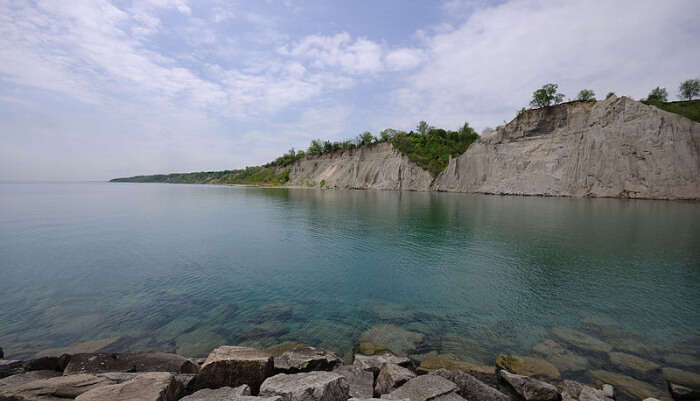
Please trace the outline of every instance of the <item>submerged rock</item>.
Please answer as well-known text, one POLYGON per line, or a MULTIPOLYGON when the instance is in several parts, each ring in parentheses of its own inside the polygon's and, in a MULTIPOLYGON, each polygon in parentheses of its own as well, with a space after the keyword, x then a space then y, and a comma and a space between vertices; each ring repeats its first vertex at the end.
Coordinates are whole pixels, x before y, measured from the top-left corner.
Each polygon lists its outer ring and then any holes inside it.
POLYGON ((700 390, 687 387, 678 384, 672 383, 668 383, 669 392, 670 392, 674 400, 686 400, 691 401, 700 400, 700 390))
POLYGON ((629 354, 618 352, 610 352, 609 356, 611 363, 621 370, 624 371, 628 371, 640 375, 645 376, 655 370, 659 369, 660 365, 642 358, 629 354))
POLYGON ((205 356, 213 349, 226 343, 226 339, 222 336, 211 331, 203 329, 198 329, 178 336, 175 340, 176 346, 176 352, 181 355, 194 356, 205 356))
POLYGON ((491 401, 511 401, 510 397, 484 383, 472 376, 462 371, 456 370, 450 370, 440 369, 430 373, 434 375, 440 376, 456 384, 458 394, 468 400, 491 401))
POLYGON ((349 397, 349 386, 344 376, 333 372, 306 372, 308 373, 285 374, 284 373, 273 376, 265 380, 260 387, 260 396, 265 397, 276 396, 280 396, 283 401, 346 401, 349 397))
POLYGON ((353 364, 363 370, 372 372, 375 377, 377 376, 383 365, 389 363, 398 365, 404 367, 411 367, 411 362, 409 358, 396 356, 389 353, 385 353, 381 355, 366 356, 362 355, 356 355, 353 364))
POLYGON ((107 338, 77 343, 64 347, 57 348, 45 349, 36 354, 36 358, 53 356, 57 357, 66 354, 70 355, 84 353, 96 353, 120 340, 122 337, 116 336, 107 338))
POLYGON ((76 401, 130 401, 134 400, 145 401, 176 401, 180 396, 183 390, 180 384, 176 381, 171 373, 159 372, 149 372, 140 374, 134 378, 122 383, 98 387, 85 392, 76 397, 76 401))
POLYGON ((577 348, 592 352, 606 353, 612 351, 612 346, 596 338, 582 332, 573 329, 562 327, 556 327, 551 329, 552 334, 561 340, 577 348))
POLYGON ((280 356, 286 352, 298 347, 303 347, 309 345, 291 341, 287 341, 280 344, 271 346, 264 349, 265 352, 276 358, 280 356))
POLYGON ((72 355, 70 361, 64 370, 64 374, 114 372, 160 372, 183 373, 197 373, 199 369, 196 364, 190 360, 179 355, 159 352, 151 353, 119 353, 107 354, 103 353, 87 354, 80 354, 72 355))
POLYGON ((274 370, 286 373, 296 373, 314 371, 330 371, 338 366, 342 365, 343 361, 338 356, 331 352, 318 348, 307 346, 299 346, 283 353, 281 356, 274 358, 274 370))
POLYGON ((642 399, 650 397, 657 398, 660 400, 667 400, 669 399, 664 391, 647 383, 622 374, 601 370, 593 370, 589 372, 592 377, 603 383, 611 384, 628 395, 642 399))
POLYGON ((0 387, 0 399, 5 399, 13 401, 57 400, 66 399, 73 399, 84 393, 93 389, 115 383, 108 379, 89 374, 75 374, 77 375, 61 376, 40 380, 36 380, 17 385, 11 385, 0 387))
POLYGON ((400 400, 407 399, 411 401, 424 401, 433 400, 438 401, 463 400, 463 398, 457 394, 457 385, 454 383, 442 377, 435 375, 423 375, 410 380, 399 388, 388 394, 382 395, 381 399, 400 400))
POLYGON ((612 338, 608 340, 610 344, 614 347, 614 349, 646 357, 652 356, 657 354, 657 349, 650 345, 644 343, 634 338, 612 338))
POLYGON ((409 380, 416 377, 416 374, 411 371, 410 370, 395 364, 385 364, 380 371, 377 377, 375 387, 375 393, 380 394, 387 394, 399 387, 409 380))
POLYGON ((548 383, 542 382, 531 377, 511 373, 505 370, 501 370, 499 373, 502 379, 506 382, 521 396, 527 401, 557 401, 561 398, 558 389, 554 386, 548 383))
POLYGON ((439 369, 454 370, 459 370, 468 373, 475 373, 487 375, 494 375, 497 369, 493 366, 473 364, 469 362, 456 360, 449 356, 443 355, 427 356, 420 364, 417 370, 424 373, 434 371, 439 369))
POLYGON ((667 364, 680 366, 685 367, 700 367, 700 358, 693 355, 678 353, 671 353, 664 356, 663 359, 667 364))
POLYGON ((700 390, 700 374, 695 373, 673 368, 666 367, 662 369, 662 373, 664 378, 668 383, 672 383, 686 387, 695 390, 700 390))
POLYGON ((457 336, 450 336, 442 338, 441 343, 440 353, 444 355, 449 355, 454 357, 454 359, 471 362, 477 364, 483 364, 493 360, 493 355, 479 344, 479 342, 473 339, 457 336))
POLYGON ((206 388, 216 388, 225 386, 236 387, 245 384, 251 387, 253 394, 257 394, 261 384, 265 379, 273 374, 273 359, 268 353, 251 348, 235 346, 221 346, 211 352, 202 366, 195 382, 195 388, 199 389, 206 388))
POLYGON ((504 354, 499 354, 496 360, 497 367, 519 375, 552 378, 560 378, 560 372, 554 365, 542 359, 536 358, 504 354))
POLYGON ((412 332, 391 324, 378 324, 363 332, 360 336, 360 342, 367 342, 384 346, 397 355, 405 356, 412 352, 424 339, 424 335, 419 333, 412 332))
POLYGON ((389 350, 386 347, 367 342, 361 342, 359 345, 359 352, 360 354, 369 356, 374 355, 377 353, 387 351, 389 350))
POLYGON ((333 372, 340 374, 346 378, 349 386, 349 393, 350 397, 361 398, 371 398, 374 393, 374 374, 370 371, 363 370, 357 366, 349 365, 336 368, 333 372))
POLYGON ((549 339, 547 339, 542 342, 537 344, 533 348, 534 352, 543 356, 547 360, 556 366, 561 372, 586 370, 589 365, 587 358, 574 353, 566 349, 556 342, 549 339))

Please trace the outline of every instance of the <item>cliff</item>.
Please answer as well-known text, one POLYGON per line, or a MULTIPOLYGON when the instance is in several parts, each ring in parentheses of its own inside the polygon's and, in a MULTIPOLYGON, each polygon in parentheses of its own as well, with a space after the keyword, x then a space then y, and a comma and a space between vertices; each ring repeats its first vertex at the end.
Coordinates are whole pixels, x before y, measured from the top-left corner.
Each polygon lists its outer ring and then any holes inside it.
POLYGON ((577 102, 524 112, 503 128, 484 136, 459 157, 451 161, 446 170, 432 184, 432 190, 500 194, 668 199, 700 199, 700 123, 624 97, 613 97, 595 103, 577 102))
POLYGON ((319 185, 323 182, 325 188, 340 188, 429 191, 434 177, 428 172, 409 160, 389 143, 385 142, 350 150, 300 160, 291 165, 291 169, 289 173, 289 185, 319 185))

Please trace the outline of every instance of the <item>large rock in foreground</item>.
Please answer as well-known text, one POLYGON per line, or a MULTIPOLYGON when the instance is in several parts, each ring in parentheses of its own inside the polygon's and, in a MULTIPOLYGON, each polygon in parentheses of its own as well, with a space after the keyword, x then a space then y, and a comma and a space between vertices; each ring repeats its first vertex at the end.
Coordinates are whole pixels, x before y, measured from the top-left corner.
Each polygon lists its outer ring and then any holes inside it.
POLYGON ((33 381, 16 386, 10 385, 0 388, 0 400, 19 401, 61 401, 67 399, 73 399, 84 393, 93 389, 113 384, 114 382, 108 379, 88 374, 76 374, 78 375, 63 376, 40 380, 33 381))
POLYGON ((309 373, 286 374, 279 374, 269 378, 264 381, 260 388, 260 397, 280 396, 283 401, 346 401, 349 397, 349 386, 345 377, 337 373, 331 372, 307 372, 309 373))
POLYGON ((65 368, 64 374, 115 372, 159 372, 182 373, 198 373, 198 366, 190 360, 179 355, 159 352, 153 353, 115 353, 109 354, 101 353, 91 354, 89 353, 72 355, 68 364, 65 368))
POLYGON ((367 371, 353 365, 349 365, 345 366, 340 366, 332 372, 343 375, 346 379, 348 383, 350 396, 356 398, 372 398, 374 391, 374 375, 371 371, 367 371))
POLYGON ((460 370, 450 370, 440 369, 430 373, 434 375, 440 376, 456 384, 458 388, 457 393, 468 400, 491 401, 511 401, 511 398, 494 388, 484 383, 472 376, 460 370))
POLYGON ((171 373, 159 372, 150 372, 141 374, 132 379, 119 384, 109 385, 95 388, 80 395, 75 399, 77 401, 175 401, 180 397, 183 390, 182 386, 176 381, 171 373))
POLYGON ((542 382, 530 377, 514 374, 502 369, 499 373, 502 379, 506 382, 521 396, 527 401, 557 401, 561 398, 558 389, 554 386, 548 383, 542 382))
POLYGON ((343 361, 336 354, 322 349, 309 346, 299 346, 285 352, 280 356, 274 359, 274 365, 275 371, 286 373, 296 373, 314 371, 330 371, 343 363, 343 361))
POLYGON ((382 395, 381 399, 400 400, 407 399, 411 401, 426 401, 430 400, 439 401, 460 401, 464 399, 457 394, 457 385, 454 383, 442 377, 434 375, 423 375, 410 380, 399 388, 388 394, 382 395))
POLYGON ((416 377, 416 374, 406 368, 393 364, 385 364, 380 371, 376 379, 375 392, 378 394, 387 394, 399 387, 409 380, 416 377))
POLYGON ((195 382, 195 388, 200 389, 204 388, 235 387, 246 384, 252 389, 253 394, 257 394, 258 390, 265 379, 273 374, 273 358, 269 354, 252 348, 235 346, 221 346, 212 351, 202 366, 195 382))
POLYGON ((363 370, 371 372, 376 377, 383 366, 383 365, 388 363, 398 365, 407 368, 411 366, 411 361, 409 358, 396 356, 389 353, 385 353, 381 355, 364 356, 366 355, 355 355, 355 357, 353 365, 363 370))

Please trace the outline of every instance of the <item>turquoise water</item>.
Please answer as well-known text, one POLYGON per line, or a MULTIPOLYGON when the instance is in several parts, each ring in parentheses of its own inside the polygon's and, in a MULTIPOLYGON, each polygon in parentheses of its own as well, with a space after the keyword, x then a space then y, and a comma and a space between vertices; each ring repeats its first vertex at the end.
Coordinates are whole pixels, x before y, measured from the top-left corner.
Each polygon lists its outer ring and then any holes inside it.
MULTIPOLYGON (((481 196, 460 194, 365 191, 329 191, 188 185, 92 183, 0 183, 0 344, 10 356, 100 338, 122 336, 110 350, 159 349, 197 356, 222 343, 242 343, 263 347, 290 340, 328 347, 344 355, 357 345, 361 334, 376 323, 390 324, 425 336, 408 352, 416 357, 432 351, 491 365, 499 351, 531 355, 533 345, 552 336, 549 329, 560 326, 581 330, 613 344, 622 340, 608 336, 615 331, 647 347, 650 359, 667 366, 664 356, 671 352, 687 355, 684 369, 698 371, 691 358, 700 358, 700 203, 683 202, 481 196), (453 344, 471 340, 479 343, 479 352, 463 355, 453 344)), ((603 356, 590 356, 593 366, 615 370, 603 356)))

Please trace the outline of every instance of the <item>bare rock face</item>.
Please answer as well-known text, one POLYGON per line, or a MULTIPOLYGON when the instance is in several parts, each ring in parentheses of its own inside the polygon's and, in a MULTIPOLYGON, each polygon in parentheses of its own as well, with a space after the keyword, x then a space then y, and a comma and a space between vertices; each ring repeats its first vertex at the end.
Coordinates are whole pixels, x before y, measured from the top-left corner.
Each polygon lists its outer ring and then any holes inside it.
POLYGON ((353 364, 363 370, 372 372, 375 377, 378 375, 383 365, 388 363, 398 365, 406 368, 411 366, 411 361, 409 358, 396 356, 389 353, 383 353, 385 354, 368 356, 362 355, 355 355, 354 363, 353 364))
POLYGON ((330 371, 343 363, 341 358, 331 352, 321 349, 309 346, 299 346, 285 352, 280 356, 274 359, 274 365, 275 371, 286 373, 296 373, 314 371, 330 371))
POLYGON ((161 372, 149 372, 140 374, 133 379, 122 383, 98 387, 91 390, 87 391, 76 397, 76 401, 130 401, 134 400, 145 401, 176 401, 180 396, 183 389, 175 379, 171 373, 161 372))
POLYGON ((232 346, 221 346, 212 351, 203 365, 195 381, 195 388, 199 389, 206 388, 216 388, 226 386, 235 387, 246 384, 251 388, 253 394, 257 394, 261 384, 265 379, 273 374, 273 358, 265 352, 246 347, 232 346))
POLYGON ((72 355, 69 362, 65 368, 64 374, 115 372, 160 372, 183 373, 198 373, 198 366, 190 360, 179 355, 159 352, 152 353, 114 353, 110 354, 102 353, 89 353, 72 355))
POLYGON ((605 100, 593 103, 575 102, 527 111, 491 135, 486 135, 470 146, 464 154, 451 160, 446 170, 439 175, 432 187, 433 190, 500 194, 671 199, 700 199, 700 124, 684 117, 626 98, 612 96, 605 100))
POLYGON ((434 375, 440 376, 456 384, 458 394, 468 400, 491 401, 511 401, 511 398, 496 389, 491 387, 472 376, 460 370, 450 370, 440 369, 430 373, 434 375))
POLYGON ((75 375, 55 377, 41 380, 36 380, 17 385, 11 385, 0 387, 0 400, 23 401, 61 401, 67 399, 73 399, 88 391, 115 383, 108 379, 88 374, 77 374, 75 375))
POLYGON ((347 365, 336 368, 333 372, 343 375, 347 380, 349 387, 349 393, 350 397, 361 398, 372 398, 374 391, 374 375, 371 371, 367 371, 353 365, 347 365))
POLYGON ((502 379, 506 382, 521 396, 527 401, 558 401, 560 398, 560 394, 556 387, 548 383, 542 382, 531 377, 514 374, 502 369, 499 373, 502 379))
POLYGON ((411 371, 410 370, 395 364, 385 364, 380 371, 376 379, 375 392, 378 394, 387 394, 399 387, 409 380, 416 377, 416 374, 411 371))
POLYGON ((293 164, 289 176, 291 185, 320 185, 321 181, 325 182, 325 187, 336 188, 399 190, 409 190, 426 191, 430 189, 433 178, 430 173, 411 161, 397 150, 389 143, 381 143, 367 147, 326 155, 301 160, 293 164))
POLYGON ((269 378, 264 381, 260 388, 260 396, 265 397, 280 396, 283 401, 346 401, 349 397, 349 386, 344 376, 333 372, 307 372, 309 373, 285 374, 279 374, 269 378))

